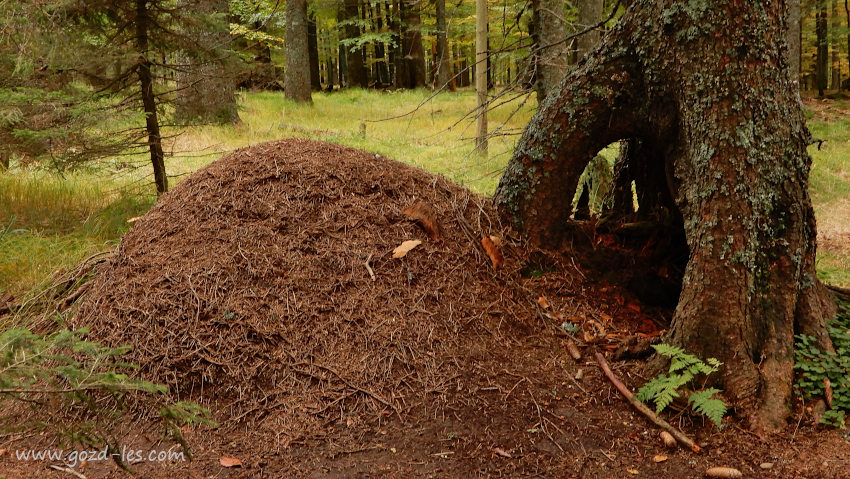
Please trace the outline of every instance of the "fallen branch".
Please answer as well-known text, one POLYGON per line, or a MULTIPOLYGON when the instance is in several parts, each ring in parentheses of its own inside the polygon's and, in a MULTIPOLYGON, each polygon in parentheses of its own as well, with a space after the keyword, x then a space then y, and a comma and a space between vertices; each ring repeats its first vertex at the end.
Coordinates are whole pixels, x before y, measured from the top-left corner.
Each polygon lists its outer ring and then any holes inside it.
POLYGON ((603 355, 597 352, 595 357, 603 372, 616 388, 631 404, 636 409, 647 417, 655 424, 672 435, 678 441, 695 452, 700 452, 701 448, 683 433, 658 416, 642 402, 636 398, 629 390, 614 374, 609 367, 603 355))

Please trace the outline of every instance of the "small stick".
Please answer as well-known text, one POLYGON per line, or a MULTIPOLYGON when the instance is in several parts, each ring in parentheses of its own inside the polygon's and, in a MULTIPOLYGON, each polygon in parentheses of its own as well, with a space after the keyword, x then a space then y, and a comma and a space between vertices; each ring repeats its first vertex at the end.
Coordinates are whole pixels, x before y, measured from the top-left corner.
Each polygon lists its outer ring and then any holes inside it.
POLYGON ((373 255, 371 253, 366 260, 365 265, 366 268, 373 282, 376 281, 376 276, 370 264, 373 255))
POLYGON ((610 369, 603 355, 597 352, 595 357, 603 372, 616 388, 631 404, 636 409, 643 414, 659 427, 668 432, 682 444, 686 446, 695 452, 700 452, 701 448, 683 433, 658 416, 642 402, 636 398, 629 390, 614 374, 610 369))
POLYGON ((84 475, 80 473, 69 467, 63 467, 55 465, 51 465, 50 468, 59 471, 67 473, 72 475, 79 479, 88 479, 84 475))

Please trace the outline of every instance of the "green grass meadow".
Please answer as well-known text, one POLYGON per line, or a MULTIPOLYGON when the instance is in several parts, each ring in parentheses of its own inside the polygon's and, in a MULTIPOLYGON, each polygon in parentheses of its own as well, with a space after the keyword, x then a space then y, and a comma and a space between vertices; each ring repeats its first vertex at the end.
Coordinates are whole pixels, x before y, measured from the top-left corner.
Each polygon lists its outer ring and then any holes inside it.
MULTIPOLYGON (((523 104, 520 98, 499 106, 489 113, 490 131, 514 133, 491 138, 487 159, 474 152, 475 119, 469 116, 475 105, 475 92, 442 93, 429 100, 431 93, 423 90, 388 92, 352 89, 337 92, 313 94, 313 106, 295 104, 284 99, 282 93, 260 92, 241 95, 241 124, 230 126, 200 126, 171 132, 165 149, 172 155, 166 163, 172 184, 224 154, 245 146, 288 137, 300 137, 336 142, 386 156, 445 176, 481 194, 492 194, 523 126, 528 122, 536 105, 532 98, 523 104)), ((48 172, 17 168, 0 173, 0 293, 21 297, 45 283, 53 272, 66 270, 93 253, 113 248, 129 226, 127 219, 144 214, 154 202, 152 172, 143 155, 134 158, 109 161, 61 177, 48 172)), ((850 116, 828 118, 809 113, 809 124, 815 137, 826 140, 821 150, 811 147, 814 163, 811 186, 819 223, 829 225, 830 230, 849 232, 850 182, 850 116)), ((834 284, 850 286, 848 249, 821 249, 818 266, 823 278, 834 284)))

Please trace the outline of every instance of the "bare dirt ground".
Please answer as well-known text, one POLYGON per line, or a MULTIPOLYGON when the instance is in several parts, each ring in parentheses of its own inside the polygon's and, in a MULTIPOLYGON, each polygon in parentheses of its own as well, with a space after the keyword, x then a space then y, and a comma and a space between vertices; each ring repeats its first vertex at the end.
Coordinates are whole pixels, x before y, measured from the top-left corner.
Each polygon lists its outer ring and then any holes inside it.
MULTIPOLYGON (((193 175, 167 195, 126 235, 114 257, 100 269, 74 306, 73 326, 90 326, 93 340, 134 346, 129 360, 140 365, 142 377, 168 385, 176 397, 208 406, 219 425, 183 429, 194 460, 128 460, 138 478, 377 478, 539 477, 544 478, 703 477, 708 467, 733 467, 748 477, 850 478, 850 444, 841 432, 814 425, 810 410, 799 403, 784 433, 763 439, 746 432, 734 417, 727 417, 722 431, 687 413, 672 411, 665 416, 703 446, 702 453, 664 447, 656 429, 625 402, 592 361, 594 351, 611 355, 629 336, 655 337, 665 329, 671 311, 642 305, 626 290, 598 279, 573 254, 530 250, 501 224, 488 202, 439 177, 370 154, 341 146, 300 140, 288 140, 237 151, 193 175), (438 229, 429 234, 404 214, 406 207, 421 202, 428 204, 438 229), (394 247, 413 239, 423 241, 401 258, 393 258, 394 247), (500 244, 501 262, 497 268, 481 237, 500 244), (568 341, 577 343, 582 358, 570 357, 568 341), (566 322, 579 328, 572 336, 559 327, 566 322), (242 466, 225 468, 228 458, 238 459, 242 466)), ((0 478, 130 477, 111 461, 90 461, 65 472, 48 468, 62 461, 20 461, 15 451, 62 447, 52 435, 5 435, 0 446, 0 478)), ((113 423, 113 433, 126 447, 143 452, 182 449, 164 438, 146 402, 130 402, 126 416, 113 423)), ((634 390, 648 380, 640 360, 611 362, 616 374, 634 390)), ((49 422, 52 413, 43 408, 25 413, 49 422)))

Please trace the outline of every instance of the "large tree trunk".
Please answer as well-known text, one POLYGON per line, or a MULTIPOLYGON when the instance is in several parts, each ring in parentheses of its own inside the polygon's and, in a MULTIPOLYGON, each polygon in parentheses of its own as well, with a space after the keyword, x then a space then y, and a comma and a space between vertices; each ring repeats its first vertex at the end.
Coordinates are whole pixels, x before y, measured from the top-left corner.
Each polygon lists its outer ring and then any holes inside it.
POLYGON ((179 54, 183 66, 177 71, 177 90, 175 106, 175 115, 178 120, 184 122, 198 121, 206 123, 231 123, 239 121, 235 92, 235 79, 232 73, 232 59, 229 52, 230 36, 226 21, 228 9, 228 0, 182 0, 177 4, 192 11, 196 23, 188 27, 185 33, 194 44, 179 54))
POLYGON ((830 348, 823 321, 830 311, 814 269, 816 236, 814 216, 807 188, 811 161, 806 149, 810 138, 790 77, 785 49, 785 1, 721 0, 695 6, 684 0, 633 0, 618 24, 580 67, 570 72, 558 92, 549 96, 528 125, 498 187, 495 201, 501 213, 533 242, 544 247, 559 247, 564 238, 579 175, 596 153, 612 141, 635 138, 650 146, 654 154, 645 156, 669 181, 650 181, 657 190, 666 189, 682 219, 689 255, 679 302, 666 340, 704 357, 716 357, 725 363, 719 378, 727 395, 756 430, 771 431, 780 428, 787 416, 793 377, 793 334, 804 332, 820 338, 822 347, 830 348))
POLYGON ((156 98, 153 86, 153 78, 151 70, 151 62, 146 56, 150 55, 149 48, 149 32, 151 21, 146 0, 136 0, 135 37, 135 46, 139 55, 139 63, 137 67, 137 74, 140 86, 140 90, 146 121, 146 129, 148 136, 148 144, 157 192, 158 196, 168 191, 168 181, 165 168, 161 134, 158 120, 156 98))
POLYGON ((535 41, 535 88, 538 102, 541 103, 548 94, 555 89, 566 73, 567 67, 567 47, 564 42, 566 31, 563 17, 564 13, 563 4, 560 0, 532 0, 533 14, 533 37, 535 41))
POLYGON ((301 102, 311 102, 310 67, 308 48, 307 27, 307 9, 306 0, 289 0, 286 4, 286 50, 285 83, 284 88, 286 98, 301 102))

